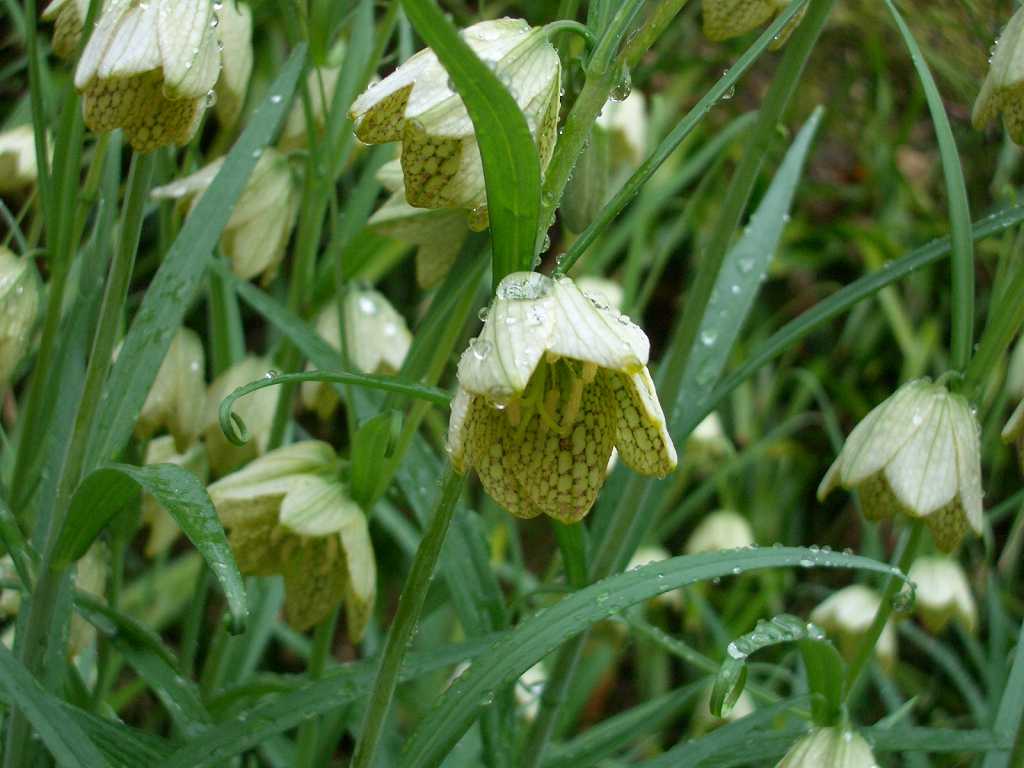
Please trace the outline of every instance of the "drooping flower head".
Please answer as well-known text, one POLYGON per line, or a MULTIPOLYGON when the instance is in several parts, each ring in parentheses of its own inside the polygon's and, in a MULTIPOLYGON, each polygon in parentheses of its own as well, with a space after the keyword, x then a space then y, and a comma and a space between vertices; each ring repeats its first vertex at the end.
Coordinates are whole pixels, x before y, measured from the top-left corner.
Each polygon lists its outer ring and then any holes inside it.
POLYGON ((220 52, 212 3, 208 0, 108 0, 79 62, 75 76, 75 86, 82 92, 85 124, 95 132, 106 132, 121 128, 135 151, 149 152, 166 145, 186 143, 194 133, 204 110, 213 100, 212 94, 220 69, 220 52))
POLYGON ((794 744, 775 768, 864 768, 877 768, 878 764, 867 741, 855 731, 843 728, 828 727, 817 728, 794 744))
MULTIPOLYGON (((52 0, 42 13, 41 18, 45 21, 55 22, 53 37, 51 43, 54 53, 61 58, 67 60, 73 57, 78 48, 90 4, 89 0, 52 0)), ((100 12, 103 4, 101 1, 100 12)))
MULTIPOLYGON (((702 6, 704 35, 713 41, 721 41, 743 35, 768 23, 788 7, 790 0, 703 0, 702 6)), ((782 46, 802 19, 806 9, 805 4, 775 38, 772 44, 773 49, 782 46)))
MULTIPOLYGON (((838 638, 838 648, 846 658, 854 658, 863 638, 870 628, 880 605, 880 597, 874 590, 862 585, 851 585, 834 593, 813 610, 810 617, 812 622, 838 638)), ((875 648, 875 654, 885 668, 890 669, 895 662, 897 643, 896 633, 890 619, 883 628, 875 648)))
MULTIPOLYGON (((25 124, 0 133, 0 193, 15 192, 32 186, 38 178, 38 170, 33 126, 25 124)), ((52 153, 52 144, 48 144, 50 148, 52 153)))
MULTIPOLYGON (((275 277, 296 220, 300 195, 286 157, 269 147, 263 151, 221 235, 220 244, 225 256, 230 259, 234 273, 245 280, 262 275, 262 282, 267 285, 275 277)), ((151 195, 157 199, 187 200, 192 211, 223 166, 223 159, 218 159, 193 174, 152 190, 151 195)))
POLYGON ((282 575, 286 584, 285 617, 291 626, 300 631, 310 628, 328 616, 338 603, 344 600, 348 635, 354 642, 361 638, 372 611, 376 590, 376 565, 365 516, 337 476, 337 459, 330 445, 317 441, 304 441, 270 452, 208 487, 210 496, 229 535, 229 542, 241 573, 249 575, 282 575))
POLYGON ((963 397, 950 393, 943 384, 923 379, 908 383, 868 414, 855 428, 819 486, 818 496, 821 500, 837 485, 858 491, 865 515, 872 520, 888 518, 896 514, 922 519, 929 526, 937 546, 948 553, 957 547, 968 527, 980 535, 982 526, 982 495, 978 425, 970 406, 963 397))
POLYGON ((729 510, 719 510, 707 516, 696 528, 687 540, 685 547, 686 554, 694 554, 749 547, 755 545, 754 536, 749 522, 739 513, 729 510))
POLYGON ((642 474, 663 476, 675 469, 677 457, 647 366, 649 343, 643 331, 623 315, 585 296, 569 278, 552 279, 539 273, 515 273, 502 280, 482 330, 461 357, 458 369, 459 389, 453 402, 447 447, 458 471, 475 468, 486 491, 511 514, 526 518, 544 513, 565 522, 577 521, 589 511, 603 482, 613 445, 626 464, 642 474))
POLYGON ((972 123, 976 129, 982 130, 1001 113, 1005 129, 1012 140, 1018 144, 1024 144, 1024 45, 1024 8, 1013 15, 997 41, 990 63, 989 70, 973 108, 972 123))
POLYGON ((205 356, 201 340, 195 332, 182 327, 175 335, 139 414, 135 430, 136 437, 149 438, 162 427, 166 427, 173 437, 178 453, 183 453, 202 429, 203 410, 202 405, 206 393, 205 372, 205 356))
MULTIPOLYGON (((306 79, 306 85, 309 95, 314 134, 321 132, 326 123, 331 102, 341 71, 341 66, 325 66, 311 69, 306 79)), ((296 98, 287 117, 278 141, 278 146, 281 151, 290 151, 306 147, 308 143, 309 132, 307 127, 306 110, 302 99, 296 98)), ((344 57, 344 45, 339 43, 332 54, 332 58, 344 57)))
MULTIPOLYGON (((449 77, 432 50, 426 49, 414 55, 390 75, 369 88, 353 103, 349 116, 354 120, 356 136, 364 143, 376 144, 400 141, 406 201, 417 208, 463 208, 471 211, 470 226, 479 230, 487 226, 486 199, 481 160, 474 127, 463 102, 450 83, 449 77)), ((560 59, 541 28, 531 28, 524 20, 507 18, 481 22, 463 30, 462 37, 481 59, 489 63, 522 109, 538 148, 542 172, 550 159, 556 135, 560 96, 560 59)))
POLYGON ((926 626, 933 632, 940 632, 952 619, 956 619, 967 631, 974 631, 977 624, 977 606, 966 575, 960 564, 952 558, 943 556, 929 556, 916 559, 907 576, 916 586, 915 609, 926 626))

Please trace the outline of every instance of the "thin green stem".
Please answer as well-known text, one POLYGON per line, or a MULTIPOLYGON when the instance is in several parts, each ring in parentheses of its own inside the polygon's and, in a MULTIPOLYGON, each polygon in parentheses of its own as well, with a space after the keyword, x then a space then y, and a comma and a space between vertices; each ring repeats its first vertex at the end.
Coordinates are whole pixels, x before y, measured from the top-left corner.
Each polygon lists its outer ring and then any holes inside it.
MULTIPOLYGON (((64 572, 50 567, 53 551, 63 526, 73 493, 88 462, 87 449, 102 390, 112 362, 112 353, 135 261, 153 168, 153 155, 134 155, 124 205, 120 236, 108 278, 99 320, 93 342, 71 441, 61 471, 54 508, 48 517, 43 538, 41 573, 31 600, 23 637, 19 638, 20 659, 30 672, 38 674, 52 642, 59 641, 61 634, 52 626, 64 572)), ((14 768, 29 764, 31 747, 28 722, 20 710, 15 709, 10 721, 5 754, 5 768, 14 768)))
POLYGON ((1006 289, 1002 292, 1003 300, 991 310, 989 319, 976 352, 970 361, 965 372, 963 389, 971 399, 977 400, 985 386, 987 377, 994 371, 999 360, 1009 347, 1024 321, 1024 303, 1021 299, 1024 294, 1024 257, 1018 257, 1016 266, 1006 284, 1006 289))
POLYGON ((397 610, 380 658, 371 695, 350 768, 368 768, 374 764, 374 758, 398 680, 401 665, 413 633, 418 623, 423 606, 456 505, 464 484, 464 477, 455 472, 451 465, 447 464, 434 514, 422 538, 400 598, 397 610))
POLYGON ((588 47, 592 48, 598 43, 591 30, 579 22, 571 19, 560 19, 544 26, 545 35, 550 39, 559 33, 565 31, 574 32, 583 38, 586 42, 588 47))
POLYGON ((620 55, 620 59, 629 68, 635 67, 645 53, 650 50, 679 12, 689 0, 662 0, 648 16, 635 35, 631 37, 620 55))
MULTIPOLYGON (((704 118, 715 104, 726 94, 769 46, 783 28, 802 7, 802 0, 796 0, 760 35, 756 41, 698 102, 638 168, 629 179, 608 202, 594 220, 574 242, 568 251, 560 257, 555 271, 556 275, 566 274, 576 262, 599 237, 665 161, 704 118)), ((795 42, 791 41, 787 47, 787 55, 795 42)))
MULTIPOLYGON (((894 608, 894 599, 904 583, 904 579, 894 574, 887 579, 878 609, 871 625, 860 644, 856 655, 847 670, 845 683, 846 697, 848 701, 854 696, 860 675, 874 651, 879 638, 894 608)), ((904 574, 908 572, 919 550, 925 527, 921 521, 915 519, 904 539, 904 543, 901 550, 896 557, 898 569, 904 574)))
MULTIPOLYGON (((327 618, 318 624, 314 632, 310 656, 307 667, 307 677, 311 682, 322 678, 327 665, 333 643, 339 615, 339 607, 336 607, 327 618)), ((296 768, 311 768, 315 765, 318 750, 321 718, 317 717, 305 723, 299 728, 298 749, 295 764, 296 768)))

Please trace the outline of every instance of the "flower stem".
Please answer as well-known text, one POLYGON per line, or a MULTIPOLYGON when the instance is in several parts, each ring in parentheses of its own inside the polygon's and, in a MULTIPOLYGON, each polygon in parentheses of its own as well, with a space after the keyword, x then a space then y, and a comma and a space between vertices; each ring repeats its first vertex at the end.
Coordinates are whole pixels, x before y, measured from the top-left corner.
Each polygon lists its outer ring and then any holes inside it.
MULTIPOLYGON (((878 640, 893 610, 893 600, 905 581, 897 575, 891 575, 886 582, 878 610, 870 627, 859 647, 856 655, 847 670, 845 685, 847 702, 853 697, 860 676, 868 660, 873 653, 878 640)), ((906 575, 917 555, 924 532, 924 524, 917 519, 905 535, 902 548, 895 558, 898 562, 897 567, 906 575)))
POLYGON ((464 484, 464 477, 455 472, 449 462, 442 479, 440 492, 433 516, 418 548, 381 655, 371 695, 350 768, 368 768, 374 764, 374 758, 398 680, 403 659, 420 616, 445 538, 464 484))
MULTIPOLYGON (((327 618, 318 624, 314 632, 310 656, 307 667, 307 676, 310 681, 318 680, 323 676, 333 643, 339 615, 339 607, 336 607, 327 618)), ((319 740, 321 719, 317 717, 310 721, 303 723, 299 730, 298 743, 298 750, 295 762, 296 768, 312 768, 316 763, 319 740)))
MULTIPOLYGON (((52 552, 61 532, 74 491, 84 471, 89 467, 87 451, 94 420, 112 361, 112 353, 134 265, 153 168, 153 155, 137 155, 133 157, 124 206, 120 236, 108 278, 71 439, 62 467, 53 509, 46 515, 40 514, 40 523, 44 526, 40 575, 29 605, 28 617, 18 644, 20 659, 29 671, 38 676, 51 649, 50 645, 62 635, 52 626, 58 597, 66 571, 50 568, 52 552)), ((28 722, 20 710, 15 709, 10 720, 4 766, 14 768, 31 764, 28 722)))
POLYGON ((1017 265, 1008 278, 1006 288, 999 293, 1004 298, 993 308, 975 354, 971 359, 965 372, 963 387, 965 392, 970 399, 977 400, 986 383, 986 379, 993 371, 999 358, 1004 354, 1024 321, 1024 301, 1019 297, 1024 296, 1024 258, 1018 256, 1017 265))

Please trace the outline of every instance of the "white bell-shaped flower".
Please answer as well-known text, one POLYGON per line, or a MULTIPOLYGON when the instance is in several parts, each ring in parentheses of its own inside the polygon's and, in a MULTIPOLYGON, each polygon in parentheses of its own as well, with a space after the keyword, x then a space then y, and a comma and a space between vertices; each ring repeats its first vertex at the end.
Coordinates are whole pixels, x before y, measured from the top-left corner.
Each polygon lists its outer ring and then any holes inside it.
POLYGON ((649 342, 643 331, 623 315, 584 296, 572 280, 522 272, 507 276, 500 284, 482 330, 461 357, 458 369, 459 388, 452 405, 447 448, 458 471, 475 468, 486 491, 510 513, 525 518, 544 513, 565 522, 578 521, 589 511, 603 483, 613 445, 626 465, 643 474, 663 476, 675 469, 677 458, 647 365, 649 342))
MULTIPOLYGON (((286 156, 268 147, 261 155, 221 235, 220 244, 225 256, 231 261, 233 271, 244 280, 262 275, 262 282, 267 285, 275 277, 296 220, 301 193, 293 178, 286 156)), ((218 159, 193 174, 152 190, 152 196, 157 199, 174 199, 188 202, 189 210, 193 210, 222 167, 223 159, 218 159)))
POLYGON ((976 129, 982 130, 1001 113, 1004 126, 1011 139, 1018 144, 1024 144, 1024 36, 1024 9, 1019 9, 1011 18, 998 39, 989 62, 989 70, 973 108, 972 123, 976 129))
POLYGON ((220 71, 220 55, 213 4, 208 0, 108 0, 79 62, 75 76, 75 86, 82 92, 85 124, 95 132, 106 132, 121 128, 135 151, 148 152, 167 145, 187 143, 194 134, 204 110, 213 100, 212 92, 220 71))
MULTIPOLYGON (((812 611, 810 619, 831 635, 837 636, 839 649, 845 657, 851 658, 855 656, 860 643, 869 630, 880 605, 880 597, 873 589, 862 585, 851 585, 832 594, 812 611)), ((883 628, 875 648, 876 656, 885 668, 890 669, 895 662, 897 645, 896 633, 890 619, 883 628)))
POLYGON ((38 278, 31 259, 17 257, 9 250, 0 245, 0 392, 4 391, 11 380, 19 363, 28 351, 31 343, 31 334, 36 323, 39 306, 39 295, 38 278))
POLYGON ((532 723, 539 711, 541 699, 548 677, 547 673, 542 663, 537 663, 521 675, 515 686, 514 692, 516 703, 523 717, 532 723))
MULTIPOLYGON (((65 60, 72 58, 77 50, 90 4, 89 0, 52 0, 42 13, 41 18, 46 21, 55 23, 51 45, 55 54, 65 60)), ((104 3, 101 0, 100 13, 104 3)))
POLYGON ((622 164, 635 167, 642 162, 646 154, 648 122, 645 95, 638 89, 634 88, 626 98, 620 101, 610 100, 606 103, 596 121, 596 125, 607 133, 611 141, 611 154, 614 165, 622 164))
POLYGON ((829 727, 817 728, 794 744, 775 768, 878 768, 878 764, 867 741, 856 732, 847 728, 829 727))
POLYGON ((162 427, 166 427, 173 437, 178 453, 184 452, 203 428, 205 388, 205 356, 201 340, 195 332, 182 327, 175 335, 139 414, 135 429, 136 436, 143 439, 149 438, 162 427))
POLYGON ((339 603, 344 600, 349 638, 354 642, 361 638, 372 612, 376 591, 376 564, 365 515, 337 477, 337 458, 331 445, 317 441, 304 441, 267 453, 240 470, 210 485, 208 491, 224 526, 228 529, 230 544, 240 571, 247 575, 282 575, 285 582, 285 618, 291 626, 302 632, 326 618, 339 603))
POLYGON ((951 619, 957 619, 966 630, 973 632, 977 625, 977 606, 966 575, 960 563, 948 556, 929 556, 916 559, 907 575, 916 586, 915 609, 927 627, 933 632, 941 632, 951 619))
MULTIPOLYGON (((0 194, 10 193, 25 189, 34 185, 38 177, 37 156, 36 158, 34 131, 32 125, 21 125, 0 133, 0 194)), ((49 146, 52 153, 52 142, 49 146)))
POLYGON ((956 549, 968 527, 980 535, 982 527, 982 494, 980 461, 979 428, 971 407, 963 397, 949 392, 944 385, 923 379, 908 383, 867 415, 855 428, 819 486, 818 497, 822 500, 836 485, 857 490, 866 516, 873 520, 888 518, 896 514, 921 519, 928 525, 938 547, 947 552, 956 549))
MULTIPOLYGON (((321 132, 325 125, 331 102, 341 71, 341 66, 326 66, 312 69, 307 76, 306 82, 315 134, 321 132)), ((292 151, 307 147, 309 134, 307 129, 306 110, 302 99, 297 96, 294 100, 278 141, 278 147, 283 151, 292 151)), ((332 57, 344 55, 344 47, 339 45, 332 57)))
MULTIPOLYGON (((407 202, 412 206, 430 208, 463 208, 471 211, 470 226, 479 230, 487 226, 486 198, 481 160, 472 122, 463 103, 433 51, 426 49, 411 57, 389 76, 371 86, 353 104, 349 115, 354 120, 356 136, 367 145, 400 141, 407 202)), ((533 28, 521 19, 507 18, 477 23, 461 32, 464 39, 480 58, 488 62, 509 90, 526 117, 538 149, 542 172, 549 163, 556 136, 560 97, 560 59, 541 28, 533 28)))
MULTIPOLYGON (((635 569, 652 563, 661 562, 670 558, 670 554, 665 548, 658 545, 647 545, 639 548, 630 559, 626 567, 627 571, 635 569)), ((660 594, 651 599, 652 604, 668 607, 677 610, 681 610, 683 605, 683 589, 675 589, 660 594)), ((617 622, 615 626, 620 626, 617 622)))
POLYGON ((755 545, 753 532, 749 522, 739 513, 729 510, 719 510, 707 516, 695 529, 686 542, 685 549, 686 554, 692 554, 750 547, 755 545))

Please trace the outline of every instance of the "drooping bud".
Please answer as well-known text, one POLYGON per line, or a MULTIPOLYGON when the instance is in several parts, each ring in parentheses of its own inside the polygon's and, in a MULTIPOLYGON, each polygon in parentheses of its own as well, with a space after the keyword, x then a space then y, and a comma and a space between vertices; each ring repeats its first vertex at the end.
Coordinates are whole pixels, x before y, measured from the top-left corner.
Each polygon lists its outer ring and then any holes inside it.
POLYGON ((136 152, 147 152, 172 144, 183 145, 191 139, 208 104, 220 70, 220 54, 212 3, 207 0, 108 0, 79 62, 75 76, 75 85, 83 95, 83 111, 86 125, 95 132, 107 132, 121 128, 136 152))
MULTIPOLYGON (((629 571, 653 563, 659 562, 669 559, 670 555, 663 547, 656 545, 641 546, 631 558, 625 570, 629 571)), ((681 589, 675 589, 660 594, 653 598, 650 602, 654 604, 668 607, 679 610, 683 607, 683 593, 681 589)))
POLYGON ((220 427, 219 412, 221 401, 235 389, 256 380, 273 374, 266 359, 249 356, 224 372, 213 381, 206 394, 203 421, 204 434, 211 470, 214 476, 223 475, 266 451, 277 400, 277 393, 274 387, 266 387, 241 398, 235 403, 233 411, 245 424, 252 438, 242 446, 235 445, 228 440, 220 427))
POLYGON ((569 523, 587 514, 602 486, 613 445, 626 465, 643 474, 664 476, 676 467, 676 455, 647 366, 649 342, 640 328, 602 302, 586 298, 569 278, 554 280, 538 273, 515 273, 502 280, 481 332, 461 357, 458 370, 459 389, 453 401, 448 440, 449 453, 458 472, 474 467, 489 495, 511 513, 524 518, 544 513, 569 523))
MULTIPOLYGON (((810 617, 811 621, 838 638, 838 648, 847 659, 855 657, 859 646, 871 626, 880 605, 880 598, 874 590, 862 585, 851 585, 836 592, 815 608, 810 617)), ((884 667, 890 670, 895 662, 897 642, 896 633, 891 620, 885 624, 875 647, 875 653, 884 667)))
POLYGON ((302 632, 325 619, 342 600, 345 604, 348 636, 354 643, 361 638, 373 609, 376 591, 376 565, 365 516, 337 477, 337 458, 331 445, 317 441, 305 441, 269 452, 242 469, 212 484, 208 490, 222 522, 229 531, 229 541, 241 573, 255 575, 282 575, 286 584, 285 617, 292 627, 302 632))
MULTIPOLYGON (((713 41, 721 41, 745 34, 766 24, 788 7, 790 0, 703 0, 703 30, 706 37, 713 41)), ((802 19, 806 9, 805 4, 791 21, 784 26, 771 45, 772 50, 782 46, 802 19)))
POLYGON ((613 164, 618 164, 635 167, 643 161, 647 150, 647 136, 648 122, 645 96, 639 89, 633 88, 626 99, 621 101, 609 100, 605 105, 595 124, 609 135, 611 142, 610 150, 613 164))
MULTIPOLYGON (((89 0, 52 0, 40 16, 44 21, 55 22, 52 44, 52 48, 55 54, 61 58, 67 60, 73 57, 78 48, 90 4, 89 0)), ((101 0, 100 13, 103 4, 101 0)))
MULTIPOLYGON (((433 51, 426 49, 411 57, 390 75, 372 86, 355 101, 350 111, 357 137, 368 145, 402 141, 401 163, 404 174, 406 199, 411 206, 430 208, 463 208, 471 211, 470 226, 479 231, 487 226, 486 198, 481 160, 474 127, 463 103, 433 51)), ((538 149, 542 171, 547 167, 555 143, 560 97, 560 60, 542 28, 531 28, 524 20, 508 18, 481 22, 462 31, 463 38, 479 57, 489 62, 523 111, 538 149)))
POLYGON ((0 195, 15 192, 33 186, 38 178, 37 156, 36 158, 34 131, 32 125, 22 125, 0 133, 0 195))
MULTIPOLYGON (((341 70, 340 66, 313 68, 308 75, 306 82, 310 100, 311 111, 313 119, 314 133, 320 133, 325 126, 331 102, 341 70)), ((308 134, 305 108, 301 98, 296 97, 287 118, 278 142, 278 147, 284 152, 305 148, 308 144, 308 134)))
POLYGON ((532 722, 539 711, 541 699, 548 677, 547 673, 542 663, 538 663, 531 667, 519 677, 515 687, 515 699, 520 712, 527 721, 532 722))
POLYGON ((711 412, 697 425, 687 439, 685 452, 688 462, 704 471, 710 471, 718 467, 722 458, 734 452, 734 446, 726 434, 717 412, 711 412))
POLYGON ((878 768, 878 764, 868 744, 863 737, 854 731, 846 728, 829 727, 817 728, 794 744, 775 768, 864 768, 878 768))
POLYGON ((17 257, 9 250, 0 245, 0 393, 8 386, 20 362, 28 350, 31 342, 31 333, 36 323, 39 301, 38 278, 31 260, 17 257))
POLYGON ((217 17, 219 22, 217 31, 222 47, 222 64, 220 76, 215 87, 216 100, 215 113, 219 122, 226 128, 232 128, 238 121, 244 103, 253 66, 252 25, 252 12, 247 4, 233 0, 227 0, 219 6, 217 17))
POLYGON ((865 515, 873 521, 898 515, 925 521, 929 527, 937 546, 947 552, 956 549, 968 527, 980 535, 982 527, 982 498, 979 429, 971 407, 963 397, 949 392, 943 384, 923 379, 908 383, 867 415, 855 428, 819 486, 818 496, 821 500, 837 485, 858 491, 865 515))
MULTIPOLYGON (((300 195, 286 158, 275 150, 268 148, 261 155, 221 235, 220 244, 225 256, 230 259, 234 273, 246 280, 262 275, 263 285, 269 284, 275 277, 296 220, 300 195)), ((152 196, 157 199, 173 199, 187 201, 192 211, 221 168, 224 159, 219 159, 193 174, 152 190, 152 196)))
POLYGON ((731 510, 721 510, 711 514, 700 523, 690 536, 685 545, 685 554, 694 554, 755 546, 754 538, 750 523, 741 515, 731 510))
POLYGON ((416 246, 416 275, 419 286, 424 289, 432 288, 440 282, 450 269, 469 235, 468 214, 464 209, 443 209, 417 208, 409 205, 405 198, 404 183, 400 163, 396 160, 383 165, 376 177, 393 194, 369 219, 368 224, 375 232, 416 246))
POLYGON ((1015 143, 1024 145, 1024 60, 1022 43, 1024 43, 1024 10, 1018 10, 1011 18, 997 41, 989 63, 989 70, 973 108, 972 123, 976 129, 982 130, 1001 113, 1006 132, 1015 143))
MULTIPOLYGON (((188 470, 205 484, 209 476, 209 467, 206 449, 202 442, 194 442, 182 453, 176 448, 174 438, 168 435, 155 438, 147 444, 144 463, 148 465, 166 463, 176 464, 188 470)), ((149 526, 149 532, 145 546, 146 557, 154 558, 166 552, 181 534, 180 527, 168 511, 148 494, 143 493, 141 503, 141 523, 149 526)))
POLYGON ((180 328, 173 339, 138 417, 134 433, 141 439, 148 439, 163 426, 173 435, 177 453, 184 453, 203 427, 205 392, 205 357, 201 340, 195 332, 186 328, 180 328))
POLYGON ((927 627, 933 632, 938 633, 954 618, 968 631, 973 632, 977 624, 977 606, 964 570, 956 560, 943 556, 919 557, 913 564, 908 575, 909 579, 916 584, 916 593, 915 609, 927 627))

